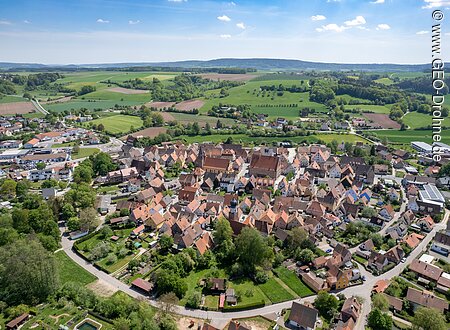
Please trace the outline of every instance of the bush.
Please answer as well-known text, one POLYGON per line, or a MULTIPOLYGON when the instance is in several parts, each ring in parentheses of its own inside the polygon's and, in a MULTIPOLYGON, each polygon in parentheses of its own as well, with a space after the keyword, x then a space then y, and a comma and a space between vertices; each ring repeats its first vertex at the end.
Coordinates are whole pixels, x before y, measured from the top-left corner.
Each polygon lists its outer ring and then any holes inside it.
POLYGON ((268 281, 269 277, 267 273, 263 271, 257 271, 256 275, 255 273, 255 278, 254 278, 256 283, 261 284, 266 283, 268 281))
POLYGON ((117 257, 116 255, 111 253, 111 255, 110 253, 106 259, 106 264, 110 265, 116 263, 117 261, 117 257))
POLYGON ((193 308, 199 308, 201 303, 201 293, 197 291, 194 291, 187 299, 186 303, 186 307, 193 308))
POLYGON ((258 302, 255 302, 244 305, 240 304, 241 305, 231 306, 224 306, 223 311, 224 312, 234 312, 244 310, 254 309, 258 308, 263 307, 265 306, 265 302, 262 300, 258 302))

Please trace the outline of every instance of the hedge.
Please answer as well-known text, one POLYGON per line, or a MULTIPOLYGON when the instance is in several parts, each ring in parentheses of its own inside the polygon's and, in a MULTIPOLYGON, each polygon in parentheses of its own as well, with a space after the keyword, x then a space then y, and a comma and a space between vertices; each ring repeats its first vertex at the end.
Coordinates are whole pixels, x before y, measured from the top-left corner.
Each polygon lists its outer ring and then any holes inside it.
POLYGON ((228 306, 224 306, 223 308, 223 312, 233 312, 246 310, 259 308, 265 306, 265 302, 266 301, 262 300, 259 302, 250 303, 245 305, 228 306))

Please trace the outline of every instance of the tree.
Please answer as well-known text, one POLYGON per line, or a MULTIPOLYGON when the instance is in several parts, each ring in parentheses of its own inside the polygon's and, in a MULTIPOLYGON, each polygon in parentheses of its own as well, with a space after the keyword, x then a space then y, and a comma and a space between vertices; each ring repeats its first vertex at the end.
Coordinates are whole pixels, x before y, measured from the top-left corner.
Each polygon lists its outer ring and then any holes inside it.
POLYGON ((445 316, 437 310, 432 308, 420 307, 415 312, 414 317, 412 321, 413 327, 414 330, 444 330, 448 329, 446 325, 445 316))
POLYGON ((16 190, 17 184, 14 180, 10 179, 5 179, 0 188, 0 194, 3 199, 10 199, 15 197, 16 195, 16 190))
POLYGON ((166 234, 162 234, 164 235, 161 235, 159 242, 160 247, 162 251, 166 252, 171 248, 174 243, 173 237, 170 236, 166 234))
POLYGON ((90 159, 92 162, 92 168, 95 174, 99 175, 104 176, 109 172, 114 170, 118 167, 117 166, 113 161, 110 155, 106 153, 102 152, 95 154, 95 156, 91 156, 90 159))
POLYGON ((69 230, 70 231, 75 231, 80 229, 80 221, 78 217, 72 217, 67 220, 67 227, 69 230))
POLYGON ((194 308, 196 309, 200 307, 202 296, 201 298, 201 294, 199 291, 195 291, 189 295, 186 302, 186 307, 194 308))
POLYGON ((308 264, 312 262, 314 258, 315 255, 314 254, 310 249, 304 249, 300 251, 296 257, 296 259, 304 264, 308 264))
POLYGON ((0 279, 0 301, 4 301, 11 305, 16 305, 22 303, 33 305, 45 301, 48 297, 56 292, 59 283, 58 270, 53 253, 47 252, 37 240, 18 240, 13 243, 0 248, 0 279))
POLYGON ((290 251, 294 251, 301 247, 304 241, 308 240, 308 235, 306 231, 303 229, 298 227, 294 227, 289 233, 287 246, 292 250, 290 251))
POLYGON ((320 291, 317 296, 314 302, 314 306, 318 311, 321 316, 328 320, 331 320, 336 312, 339 305, 339 301, 338 300, 335 296, 324 291, 320 291))
POLYGON ((372 298, 372 303, 373 307, 382 311, 387 311, 389 308, 389 302, 384 294, 375 294, 372 298))
POLYGON ((80 226, 82 230, 89 230, 89 231, 93 230, 99 225, 99 221, 97 215, 97 211, 92 207, 88 207, 86 208, 81 210, 79 215, 80 221, 80 226))
POLYGON ((46 168, 46 164, 42 162, 40 162, 36 164, 36 168, 39 170, 42 170, 46 168))
POLYGON ((257 229, 253 228, 245 227, 238 236, 235 243, 236 247, 236 253, 238 261, 243 268, 249 273, 254 273, 257 266, 262 266, 266 263, 271 259, 273 255, 272 251, 265 240, 257 229))
POLYGON ((156 272, 155 277, 155 282, 159 292, 163 294, 172 292, 180 299, 183 297, 187 290, 187 285, 183 279, 176 273, 170 272, 162 268, 156 272))
POLYGON ((94 174, 90 161, 83 161, 80 165, 75 168, 73 178, 75 183, 79 184, 80 183, 86 183, 90 184, 92 180, 92 178, 94 174))
POLYGON ((361 213, 361 215, 365 218, 371 218, 375 216, 376 216, 377 213, 375 209, 371 207, 367 206, 365 207, 364 207, 361 213))
POLYGON ((367 322, 369 327, 374 330, 391 330, 393 325, 392 317, 389 314, 381 312, 382 311, 376 308, 369 313, 368 318, 368 322, 367 322))
POLYGON ((160 311, 161 311, 163 315, 166 314, 170 314, 174 312, 174 308, 178 305, 179 301, 178 297, 172 292, 161 295, 159 298, 160 311))
POLYGON ((229 259, 232 255, 234 251, 234 246, 232 238, 232 233, 233 235, 232 229, 228 220, 222 217, 217 221, 213 235, 215 244, 215 253, 219 262, 223 262, 229 259))
POLYGON ((74 208, 71 204, 67 203, 64 203, 61 209, 61 216, 62 220, 68 220, 71 218, 76 216, 76 212, 74 208))
POLYGON ((24 180, 18 181, 16 185, 16 196, 20 199, 24 198, 28 193, 30 186, 31 188, 31 183, 29 180, 25 179, 24 180))

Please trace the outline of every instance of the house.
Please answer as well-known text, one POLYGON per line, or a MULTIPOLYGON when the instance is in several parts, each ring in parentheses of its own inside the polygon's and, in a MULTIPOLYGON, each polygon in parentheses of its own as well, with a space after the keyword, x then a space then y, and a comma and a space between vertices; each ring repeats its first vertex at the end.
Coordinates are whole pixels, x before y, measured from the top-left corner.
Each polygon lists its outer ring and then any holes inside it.
POLYGON ((412 305, 414 310, 421 306, 432 308, 436 309, 443 313, 449 308, 449 303, 445 300, 438 297, 426 290, 420 291, 409 286, 407 293, 406 298, 412 305))
POLYGON ((395 264, 399 264, 403 258, 404 258, 405 254, 402 248, 398 245, 396 245, 390 249, 385 253, 385 257, 387 258, 389 262, 391 262, 395 264))
POLYGON ((49 188, 43 188, 42 191, 42 197, 47 200, 51 198, 55 198, 56 196, 57 190, 53 187, 49 188))
POLYGON ((211 278, 207 280, 208 289, 211 294, 216 294, 216 295, 227 292, 226 291, 226 279, 222 278, 211 278))
POLYGON ((307 330, 312 330, 316 328, 316 324, 318 320, 318 312, 314 307, 310 307, 293 301, 290 314, 287 323, 292 326, 298 329, 307 330))
POLYGON ((385 220, 388 221, 392 220, 395 214, 395 212, 392 206, 393 205, 386 205, 380 210, 379 215, 381 217, 385 220))
POLYGON ((372 290, 375 293, 382 293, 386 290, 390 283, 390 281, 388 280, 378 280, 375 284, 372 290))
POLYGON ((235 320, 231 320, 227 328, 227 330, 251 330, 251 327, 244 323, 245 322, 235 320))
POLYGON ((98 197, 97 202, 97 209, 99 213, 104 215, 104 214, 108 213, 111 203, 111 195, 102 195, 98 197))
POLYGON ((277 179, 281 173, 281 164, 280 159, 276 156, 266 156, 259 154, 253 154, 249 167, 249 175, 257 177, 265 177, 267 176, 273 179, 277 179))
POLYGON ((406 236, 403 240, 404 244, 405 243, 412 249, 416 248, 420 243, 422 239, 423 241, 424 236, 416 233, 411 233, 410 235, 406 236))
POLYGON ((443 256, 448 257, 450 253, 450 233, 448 232, 439 232, 435 235, 431 248, 431 250, 443 256))
POLYGON ((369 239, 364 242, 360 244, 359 248, 364 251, 371 251, 375 250, 375 247, 373 242, 372 239, 369 239))
POLYGON ((210 157, 206 156, 203 162, 203 164, 202 169, 206 171, 206 172, 215 173, 228 173, 232 170, 231 167, 231 163, 229 159, 225 158, 218 158, 210 157))
POLYGON ((342 307, 339 318, 343 323, 347 323, 349 319, 351 319, 356 323, 360 315, 361 311, 361 305, 358 301, 356 297, 351 297, 347 299, 346 299, 342 307))
POLYGON ((389 200, 392 201, 399 201, 400 197, 400 193, 395 189, 391 187, 388 192, 387 195, 389 200))
POLYGON ((431 232, 434 226, 434 222, 431 216, 430 215, 426 215, 428 216, 423 217, 417 221, 417 225, 422 229, 420 230, 427 232, 431 232))
POLYGON ((409 267, 410 271, 415 272, 418 276, 423 278, 427 280, 437 282, 443 272, 441 268, 438 267, 416 259, 414 259, 411 263, 409 267))
POLYGON ((35 138, 34 138, 30 140, 23 145, 23 146, 25 149, 29 149, 33 148, 39 143, 39 139, 35 138))
POLYGON ((403 310, 403 301, 400 299, 383 293, 382 295, 386 298, 389 304, 389 308, 395 312, 398 312, 403 310))

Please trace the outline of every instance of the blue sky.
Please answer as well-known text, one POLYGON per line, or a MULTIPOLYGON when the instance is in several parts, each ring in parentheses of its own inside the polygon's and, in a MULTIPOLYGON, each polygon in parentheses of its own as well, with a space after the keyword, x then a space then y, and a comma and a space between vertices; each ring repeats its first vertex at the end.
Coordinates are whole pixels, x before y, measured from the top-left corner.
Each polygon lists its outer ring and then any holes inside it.
MULTIPOLYGON (((447 31, 445 19, 450 20, 450 0, 286 0, 282 1, 256 0, 231 1, 173 0, 83 0, 72 1, 40 0, 18 0, 12 1, 0 0, 0 61, 33 62, 57 64, 166 61, 231 57, 285 58, 327 62, 354 63, 427 63, 431 56, 431 13, 433 9, 440 9, 449 16, 442 21, 443 33, 447 31)), ((445 36, 443 54, 450 54, 450 48, 445 45, 445 36)))

